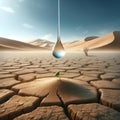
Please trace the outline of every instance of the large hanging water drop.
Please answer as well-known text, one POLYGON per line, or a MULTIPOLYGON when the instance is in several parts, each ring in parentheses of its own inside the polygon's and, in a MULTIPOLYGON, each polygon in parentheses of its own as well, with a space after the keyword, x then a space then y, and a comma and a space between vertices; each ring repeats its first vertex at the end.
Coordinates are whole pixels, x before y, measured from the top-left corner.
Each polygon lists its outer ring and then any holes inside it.
POLYGON ((65 53, 64 48, 60 39, 60 38, 59 36, 53 50, 53 56, 56 58, 60 58, 64 57, 65 53))
POLYGON ((52 53, 55 58, 60 58, 64 57, 65 53, 64 48, 61 41, 60 36, 60 0, 58 0, 58 34, 57 41, 53 49, 52 53))

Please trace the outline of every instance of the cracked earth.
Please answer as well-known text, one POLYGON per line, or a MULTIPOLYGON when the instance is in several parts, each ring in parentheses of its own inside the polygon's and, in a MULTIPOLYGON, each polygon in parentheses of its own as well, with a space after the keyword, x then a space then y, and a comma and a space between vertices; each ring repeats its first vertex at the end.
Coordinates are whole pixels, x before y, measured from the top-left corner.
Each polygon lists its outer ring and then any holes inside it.
POLYGON ((105 53, 103 52, 91 52, 87 58, 83 53, 67 53, 65 57, 61 59, 56 59, 49 53, 40 53, 36 52, 32 53, 28 52, 1 52, 0 55, 0 120, 120 120, 120 53, 114 52, 105 53), (60 78, 54 76, 56 72, 60 72, 60 78))

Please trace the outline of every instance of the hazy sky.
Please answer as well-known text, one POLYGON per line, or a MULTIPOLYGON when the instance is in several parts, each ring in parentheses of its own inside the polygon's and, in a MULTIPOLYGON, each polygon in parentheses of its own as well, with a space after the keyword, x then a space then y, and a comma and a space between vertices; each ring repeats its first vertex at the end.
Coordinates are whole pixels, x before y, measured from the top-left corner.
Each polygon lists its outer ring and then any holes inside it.
MULTIPOLYGON (((56 39, 57 31, 57 0, 0 0, 0 36, 3 37, 15 39, 28 42, 29 41, 33 39, 41 38, 46 39, 53 41, 57 40, 56 39)), ((61 37, 62 41, 66 41, 77 40, 87 37, 85 36, 97 35, 101 36, 113 31, 118 30, 120 30, 120 0, 60 0, 61 2, 61 37)))

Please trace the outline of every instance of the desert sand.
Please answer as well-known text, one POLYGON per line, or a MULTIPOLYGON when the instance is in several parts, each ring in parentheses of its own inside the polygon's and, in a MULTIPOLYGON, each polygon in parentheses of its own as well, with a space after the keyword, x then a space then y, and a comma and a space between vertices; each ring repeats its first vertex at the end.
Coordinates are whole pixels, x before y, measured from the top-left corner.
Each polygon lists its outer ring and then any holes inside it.
POLYGON ((66 50, 71 51, 77 51, 82 50, 86 48, 89 50, 120 50, 120 32, 116 32, 118 31, 114 32, 113 32, 106 35, 102 37, 96 38, 92 37, 95 39, 85 40, 77 41, 70 43, 65 44, 65 46, 66 50))
MULTIPOLYGON (((114 31, 116 32, 112 32, 104 36, 100 37, 89 37, 85 39, 81 40, 79 40, 71 42, 63 43, 64 47, 66 51, 83 51, 84 49, 93 50, 113 50, 111 51, 115 50, 119 51, 120 49, 120 32, 118 31, 114 31)), ((40 39, 34 40, 29 43, 19 42, 21 41, 12 40, 4 38, 0 38, 0 50, 19 50, 17 51, 25 50, 23 51, 28 50, 46 50, 48 51, 52 50, 55 43, 51 42, 47 40, 44 40, 40 39)))
POLYGON ((94 52, 90 51, 90 56, 86 57, 82 52, 73 52, 66 53, 65 57, 58 60, 54 58, 50 52, 4 52, 0 52, 0 120, 12 120, 10 119, 18 120, 40 120, 38 119, 47 120, 49 119, 54 120, 76 120, 80 119, 91 120, 98 120, 98 118, 101 120, 120 120, 120 60, 120 52, 102 52, 94 52), (55 73, 60 71, 60 76, 56 78, 55 73))
POLYGON ((5 50, 20 50, 18 51, 25 50, 46 50, 43 48, 39 47, 26 43, 15 40, 8 39, 6 38, 0 38, 0 51, 5 50))
POLYGON ((41 47, 42 48, 48 49, 51 50, 52 46, 53 48, 54 42, 48 41, 49 40, 39 39, 35 39, 37 40, 32 40, 30 43, 30 44, 41 47))

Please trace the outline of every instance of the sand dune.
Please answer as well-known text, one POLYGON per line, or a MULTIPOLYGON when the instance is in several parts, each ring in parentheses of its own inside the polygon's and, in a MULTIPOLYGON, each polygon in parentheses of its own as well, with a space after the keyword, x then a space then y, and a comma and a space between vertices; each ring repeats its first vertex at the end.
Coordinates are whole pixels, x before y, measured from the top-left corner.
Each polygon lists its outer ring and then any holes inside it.
POLYGON ((69 42, 64 44, 64 46, 65 48, 70 50, 71 49, 76 47, 77 46, 81 46, 86 42, 84 40, 80 40, 80 42, 78 39, 77 41, 69 42))
POLYGON ((51 50, 54 44, 53 42, 46 40, 41 39, 37 39, 32 41, 31 40, 30 44, 40 47, 51 50))
POLYGON ((46 49, 42 48, 32 45, 28 43, 20 42, 21 41, 12 40, 5 38, 0 38, 0 50, 44 50, 46 49))
MULTIPOLYGON (((116 31, 114 32, 108 34, 108 35, 101 37, 94 36, 90 37, 86 37, 88 38, 82 40, 78 40, 71 42, 64 43, 65 50, 68 51, 77 51, 85 49, 92 50, 120 50, 120 31, 116 31)), ((0 50, 52 50, 54 43, 46 40, 38 39, 31 41, 33 42, 28 43, 20 42, 21 41, 12 40, 4 38, 0 38, 0 50)))
POLYGON ((98 50, 120 50, 120 31, 115 31, 114 33, 113 31, 114 38, 113 42, 110 43, 104 46, 102 46, 98 48, 95 49, 98 50))
POLYGON ((115 34, 111 33, 107 35, 106 36, 94 39, 90 41, 85 42, 85 45, 84 43, 83 48, 93 49, 107 45, 113 42, 114 40, 114 35, 115 34))
POLYGON ((90 39, 86 41, 87 40, 82 40, 71 43, 66 44, 65 46, 66 50, 71 50, 75 51, 82 50, 86 48, 90 50, 92 49, 99 50, 120 50, 120 32, 113 32, 105 36, 97 38, 93 38, 91 41, 90 39))
POLYGON ((13 47, 0 44, 0 50, 19 50, 15 47, 13 47))

